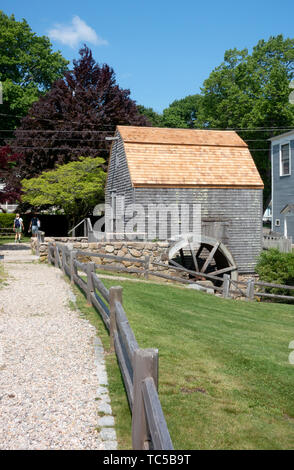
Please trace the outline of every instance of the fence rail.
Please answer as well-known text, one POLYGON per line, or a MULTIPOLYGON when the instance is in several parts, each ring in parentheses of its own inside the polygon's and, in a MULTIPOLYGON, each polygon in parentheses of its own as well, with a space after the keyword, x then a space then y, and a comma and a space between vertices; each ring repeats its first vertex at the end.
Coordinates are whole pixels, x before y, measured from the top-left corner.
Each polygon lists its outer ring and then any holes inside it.
POLYGON ((7 237, 12 236, 10 235, 15 235, 15 234, 12 228, 4 228, 0 227, 0 237, 4 238, 7 237))
MULTIPOLYGON (((294 290, 294 286, 263 282, 250 278, 246 281, 239 281, 232 280, 229 274, 224 273, 222 277, 195 271, 182 267, 177 263, 173 263, 168 265, 160 262, 151 261, 147 255, 144 259, 129 257, 121 257, 114 255, 99 253, 94 253, 87 251, 78 250, 74 252, 77 256, 88 258, 95 258, 115 260, 119 263, 125 261, 141 264, 141 268, 120 266, 119 264, 99 264, 95 263, 95 269, 118 272, 136 273, 141 275, 147 280, 150 275, 175 282, 184 284, 197 285, 199 290, 207 291, 207 287, 204 287, 198 280, 205 279, 215 281, 219 285, 213 285, 212 289, 217 292, 225 298, 242 297, 249 301, 255 298, 275 299, 289 301, 294 301, 294 295, 286 295, 283 293, 271 293, 267 291, 270 289, 294 290), (150 268, 152 267, 162 267, 175 271, 175 275, 165 274, 150 268), (178 273, 188 274, 189 278, 178 277, 178 273)), ((85 269, 86 263, 77 262, 83 272, 85 269)), ((52 246, 48 253, 48 257, 50 256, 49 252, 53 250, 52 246)), ((59 246, 65 244, 59 243, 55 244, 59 246)), ((60 256, 57 252, 56 259, 60 256)))
MULTIPOLYGON (((48 243, 48 262, 59 268, 70 277, 72 282, 78 285, 87 297, 88 303, 93 305, 100 314, 103 321, 110 334, 110 341, 111 347, 116 353, 126 390, 129 404, 132 414, 132 443, 135 450, 145 450, 149 449, 160 450, 174 450, 158 395, 158 349, 141 349, 138 344, 127 318, 122 299, 122 288, 118 286, 107 288, 95 272, 97 265, 93 262, 83 262, 77 259, 77 255, 89 255, 89 252, 82 252, 69 249, 67 245, 60 243, 48 243), (78 273, 83 272, 83 279, 78 273)), ((97 254, 90 253, 91 257, 97 254)))

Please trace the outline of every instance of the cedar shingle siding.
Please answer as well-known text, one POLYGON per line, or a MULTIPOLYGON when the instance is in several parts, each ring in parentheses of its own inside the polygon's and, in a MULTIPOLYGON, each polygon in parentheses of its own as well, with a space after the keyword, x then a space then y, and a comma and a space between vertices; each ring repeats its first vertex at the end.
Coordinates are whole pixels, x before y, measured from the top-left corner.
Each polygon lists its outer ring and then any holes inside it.
POLYGON ((253 272, 262 244, 262 196, 263 184, 247 146, 234 131, 208 131, 127 127, 119 126, 116 133, 119 138, 118 142, 113 142, 109 165, 106 192, 106 202, 111 204, 111 192, 116 190, 116 196, 125 196, 125 205, 132 203, 142 204, 147 210, 148 204, 184 204, 201 203, 203 233, 222 240, 232 252, 240 272, 253 272))

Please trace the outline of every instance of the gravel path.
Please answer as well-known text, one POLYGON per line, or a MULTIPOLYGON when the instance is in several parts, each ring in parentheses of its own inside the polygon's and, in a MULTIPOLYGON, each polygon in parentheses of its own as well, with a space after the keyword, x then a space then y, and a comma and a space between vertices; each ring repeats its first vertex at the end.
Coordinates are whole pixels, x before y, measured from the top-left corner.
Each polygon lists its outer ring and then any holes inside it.
POLYGON ((0 449, 115 449, 117 445, 107 386, 103 349, 94 327, 69 308, 69 300, 73 295, 69 286, 62 278, 61 270, 34 262, 34 258, 25 246, 21 245, 18 250, 0 250, 4 257, 4 265, 9 277, 6 286, 0 288, 0 449), (98 418, 98 410, 105 412, 105 416, 98 418))

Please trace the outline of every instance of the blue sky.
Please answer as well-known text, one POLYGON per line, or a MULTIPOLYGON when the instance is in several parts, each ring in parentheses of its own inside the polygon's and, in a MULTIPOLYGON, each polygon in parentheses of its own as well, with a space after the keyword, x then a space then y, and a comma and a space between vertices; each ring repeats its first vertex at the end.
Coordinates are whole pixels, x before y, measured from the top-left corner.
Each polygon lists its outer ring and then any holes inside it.
POLYGON ((14 14, 17 20, 26 19, 34 32, 40 35, 50 35, 54 51, 59 49, 68 60, 78 57, 78 50, 85 41, 92 50, 95 60, 101 63, 106 62, 114 68, 120 87, 131 89, 131 97, 144 106, 151 107, 160 112, 174 100, 199 92, 203 82, 214 68, 222 62, 225 50, 235 47, 239 49, 248 48, 249 50, 261 39, 267 39, 272 35, 282 34, 287 37, 294 37, 294 0, 283 0, 279 1, 265 0, 240 2, 228 0, 219 1, 177 0, 113 0, 109 2, 97 0, 52 0, 48 3, 37 0, 2 0, 0 8, 7 14, 14 14))

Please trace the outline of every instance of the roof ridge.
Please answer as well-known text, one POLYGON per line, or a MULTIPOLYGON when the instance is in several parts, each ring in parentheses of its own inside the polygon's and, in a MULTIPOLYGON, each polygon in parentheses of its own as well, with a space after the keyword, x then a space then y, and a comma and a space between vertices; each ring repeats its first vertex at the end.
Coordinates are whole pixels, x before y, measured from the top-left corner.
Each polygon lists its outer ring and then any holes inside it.
POLYGON ((124 143, 128 144, 139 145, 159 145, 180 146, 189 146, 194 147, 192 146, 211 147, 222 147, 226 148, 227 147, 240 148, 245 149, 243 148, 248 148, 248 143, 247 145, 244 141, 244 145, 231 144, 204 144, 200 142, 201 143, 187 143, 181 142, 177 143, 173 142, 156 142, 148 141, 150 142, 139 141, 135 141, 131 140, 123 139, 124 143))

